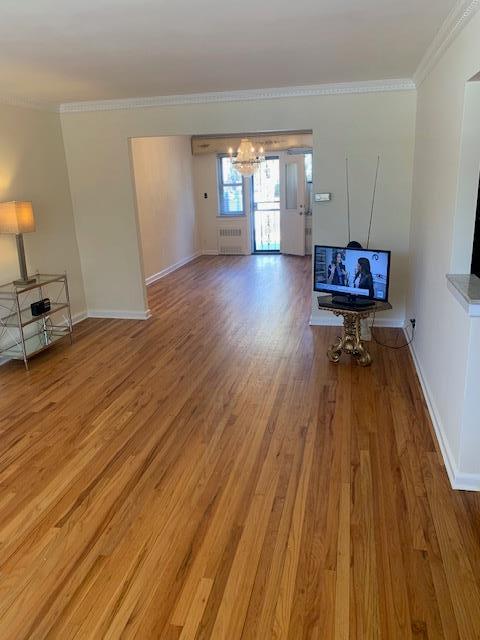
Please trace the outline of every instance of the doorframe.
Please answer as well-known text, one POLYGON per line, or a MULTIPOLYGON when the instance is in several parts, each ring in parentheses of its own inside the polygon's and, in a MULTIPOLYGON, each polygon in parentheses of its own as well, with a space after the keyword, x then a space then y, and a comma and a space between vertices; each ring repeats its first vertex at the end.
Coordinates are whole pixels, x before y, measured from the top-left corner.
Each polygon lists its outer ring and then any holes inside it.
MULTIPOLYGON (((254 191, 253 186, 254 174, 248 179, 249 203, 249 216, 248 216, 250 228, 250 246, 251 254, 262 255, 276 255, 281 254, 281 250, 256 250, 255 245, 255 223, 254 214, 255 214, 254 207, 254 191)), ((280 156, 286 152, 280 151, 273 151, 265 154, 265 159, 278 159, 280 163, 280 156)))
MULTIPOLYGON (((248 206, 247 223, 249 228, 247 232, 250 239, 250 253, 261 255, 277 255, 282 253, 281 249, 270 251, 255 251, 255 240, 253 198, 253 175, 249 178, 244 179, 245 185, 245 202, 248 206)), ((314 153, 312 148, 307 147, 299 149, 298 153, 289 153, 288 150, 282 150, 269 152, 264 156, 267 158, 278 158, 280 162, 282 156, 293 155, 300 155, 305 158, 307 154, 312 156, 312 175, 313 173, 314 153)), ((304 215, 310 219, 310 227, 312 227, 312 211, 310 207, 308 214, 305 210, 304 215)), ((312 253, 306 251, 304 255, 309 255, 312 253)), ((313 179, 312 181, 312 192, 313 190, 313 179)), ((280 171, 280 181, 282 177, 280 171)), ((280 183, 280 189, 282 188, 280 183)))
POLYGON ((305 177, 305 157, 301 154, 292 154, 287 151, 283 159, 281 170, 280 183, 281 187, 280 194, 281 212, 280 217, 281 233, 284 241, 281 245, 281 252, 290 255, 305 256, 305 197, 306 193, 305 186, 301 186, 301 176, 305 177), (297 169, 295 173, 296 190, 295 199, 296 205, 294 208, 288 206, 288 194, 287 171, 289 166, 293 166, 297 169), (290 233, 284 233, 283 227, 287 226, 291 227, 293 221, 294 229, 290 229, 290 233), (298 246, 295 241, 292 248, 292 241, 296 238, 298 241, 298 246), (287 243, 291 251, 285 251, 287 243), (301 231, 301 236, 297 237, 298 231, 301 231), (303 201, 301 196, 303 192, 303 201))

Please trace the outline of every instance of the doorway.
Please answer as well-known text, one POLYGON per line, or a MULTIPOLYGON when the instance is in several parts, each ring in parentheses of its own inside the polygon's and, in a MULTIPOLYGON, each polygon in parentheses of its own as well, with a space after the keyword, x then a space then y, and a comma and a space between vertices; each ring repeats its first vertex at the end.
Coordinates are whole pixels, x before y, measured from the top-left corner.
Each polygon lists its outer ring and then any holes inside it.
POLYGON ((311 169, 311 150, 289 150, 275 155, 269 154, 250 180, 249 190, 251 194, 251 209, 252 249, 253 253, 283 253, 295 255, 304 255, 311 252, 306 250, 307 217, 311 211, 310 201, 311 193, 307 177, 309 166, 311 169))
POLYGON ((195 183, 195 207, 200 225, 200 234, 203 250, 213 254, 230 255, 246 255, 250 253, 282 253, 303 256, 311 253, 311 165, 313 137, 312 131, 253 133, 248 132, 225 134, 217 136, 192 136, 192 148, 195 183), (234 164, 235 153, 244 138, 250 139, 253 149, 261 150, 262 158, 254 172, 248 170, 236 171, 234 164))
POLYGON ((252 191, 253 233, 253 253, 280 253, 280 161, 279 156, 269 156, 260 166, 258 170, 252 177, 252 191))

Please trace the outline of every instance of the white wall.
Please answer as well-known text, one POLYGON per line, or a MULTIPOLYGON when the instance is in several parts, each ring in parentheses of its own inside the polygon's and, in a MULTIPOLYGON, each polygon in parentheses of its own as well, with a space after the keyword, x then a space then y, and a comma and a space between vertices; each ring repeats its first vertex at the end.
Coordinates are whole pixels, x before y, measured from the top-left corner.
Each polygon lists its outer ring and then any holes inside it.
MULTIPOLYGON (((345 243, 346 237, 345 189, 344 166, 346 153, 351 159, 352 208, 354 236, 361 241, 365 241, 377 152, 383 155, 372 244, 377 248, 389 247, 393 250, 391 291, 394 308, 389 317, 393 323, 403 323, 409 243, 410 206, 416 96, 414 91, 336 95, 128 109, 112 111, 65 113, 61 116, 88 306, 92 308, 146 310, 146 303, 137 234, 131 171, 127 142, 131 137, 230 133, 234 131, 313 130, 314 174, 314 190, 334 192, 334 200, 326 205, 316 205, 313 214, 313 239, 317 242, 345 243)), ((314 319, 322 315, 313 308, 314 319)))
POLYGON ((215 160, 216 156, 212 154, 194 156, 193 161, 194 187, 194 199, 199 231, 199 241, 202 252, 211 253, 217 253, 217 224, 218 208, 217 181, 215 160), (208 195, 207 199, 203 198, 205 193, 208 195))
MULTIPOLYGON (((32 200, 36 222, 36 232, 24 235, 25 250, 29 272, 61 273, 66 271, 68 275, 73 314, 85 312, 85 300, 78 248, 75 235, 74 223, 59 115, 33 109, 0 104, 0 201, 19 200, 32 200)), ((19 277, 19 272, 15 236, 0 235, 0 281, 4 283, 19 277)))
POLYGON ((191 258, 196 252, 196 227, 193 188, 192 159, 190 136, 172 136, 167 137, 136 138, 131 141, 138 216, 142 250, 144 272, 147 279, 191 258))
MULTIPOLYGON (((480 70, 480 14, 477 14, 451 45, 418 90, 418 102, 411 238, 411 264, 408 301, 408 317, 416 317, 417 329, 414 350, 429 398, 450 476, 456 486, 480 486, 480 422, 478 408, 479 370, 472 360, 480 354, 480 332, 477 325, 480 319, 470 318, 447 288, 445 274, 458 269, 467 271, 471 256, 475 196, 469 193, 464 180, 465 168, 460 172, 462 153, 462 125, 468 126, 468 118, 464 121, 465 95, 466 82, 480 70)), ((478 190, 478 170, 480 151, 477 147, 476 180, 469 180, 478 190)))

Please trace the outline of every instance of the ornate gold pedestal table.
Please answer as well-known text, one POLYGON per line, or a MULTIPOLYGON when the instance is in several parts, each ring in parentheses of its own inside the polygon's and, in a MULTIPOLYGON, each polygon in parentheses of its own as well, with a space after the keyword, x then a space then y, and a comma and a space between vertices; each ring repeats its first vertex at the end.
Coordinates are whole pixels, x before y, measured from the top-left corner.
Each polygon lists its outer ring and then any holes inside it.
POLYGON ((380 311, 388 310, 392 308, 388 302, 376 302, 370 306, 356 308, 334 303, 331 296, 318 296, 318 309, 331 311, 334 315, 343 317, 343 335, 328 349, 327 354, 330 361, 334 363, 338 363, 342 353, 346 353, 354 357, 359 365, 364 366, 369 366, 372 361, 371 355, 361 338, 361 326, 360 321, 380 311))

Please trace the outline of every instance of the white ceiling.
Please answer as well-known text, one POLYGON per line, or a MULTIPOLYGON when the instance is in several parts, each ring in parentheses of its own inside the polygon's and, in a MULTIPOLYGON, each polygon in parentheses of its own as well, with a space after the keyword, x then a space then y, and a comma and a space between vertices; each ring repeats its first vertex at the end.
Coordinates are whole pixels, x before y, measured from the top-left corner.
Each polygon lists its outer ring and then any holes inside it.
POLYGON ((2 94, 52 103, 74 101, 163 95, 411 77, 431 41, 454 4, 454 0, 105 0, 0 0, 0 85, 2 94))

